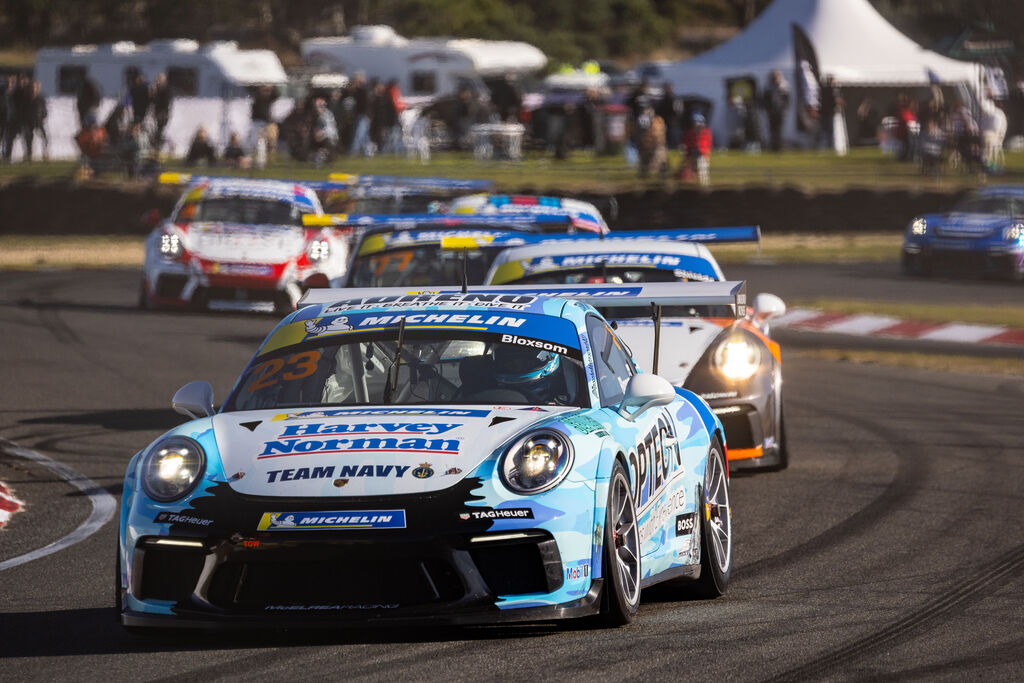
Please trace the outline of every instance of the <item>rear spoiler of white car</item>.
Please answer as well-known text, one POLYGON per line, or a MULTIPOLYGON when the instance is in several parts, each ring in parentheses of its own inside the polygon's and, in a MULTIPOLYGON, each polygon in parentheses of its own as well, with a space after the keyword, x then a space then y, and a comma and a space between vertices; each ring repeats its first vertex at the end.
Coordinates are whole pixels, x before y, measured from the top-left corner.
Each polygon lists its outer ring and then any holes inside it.
POLYGON ((746 308, 746 281, 719 281, 712 282, 614 284, 473 286, 464 290, 458 286, 429 287, 418 289, 403 287, 373 288, 328 288, 308 290, 298 302, 298 307, 320 304, 350 303, 354 306, 365 306, 378 302, 396 305, 403 301, 420 302, 435 298, 439 306, 448 303, 471 303, 474 296, 505 294, 573 299, 598 307, 702 305, 733 305, 741 316, 746 308))

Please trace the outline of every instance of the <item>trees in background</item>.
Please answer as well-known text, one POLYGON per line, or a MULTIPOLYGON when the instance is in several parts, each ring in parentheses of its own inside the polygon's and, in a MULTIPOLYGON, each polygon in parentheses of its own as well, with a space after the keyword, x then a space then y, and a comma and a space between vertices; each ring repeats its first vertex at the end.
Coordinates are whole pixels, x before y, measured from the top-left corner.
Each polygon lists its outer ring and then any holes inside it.
MULTIPOLYGON (((295 57, 301 37, 339 34, 354 24, 389 23, 405 36, 450 36, 524 40, 537 45, 555 62, 577 63, 588 58, 640 58, 675 44, 680 30, 695 26, 732 26, 741 29, 769 4, 770 0, 175 0, 0 0, 0 46, 18 44, 28 47, 123 40, 145 42, 154 38, 191 37, 199 40, 236 39, 250 46, 268 46, 295 57)), ((1024 35, 1024 12, 1020 12, 1020 0, 871 0, 882 12, 918 40, 931 41, 914 30, 930 27, 939 17, 962 27, 977 22, 991 23, 1010 35, 1024 35)))

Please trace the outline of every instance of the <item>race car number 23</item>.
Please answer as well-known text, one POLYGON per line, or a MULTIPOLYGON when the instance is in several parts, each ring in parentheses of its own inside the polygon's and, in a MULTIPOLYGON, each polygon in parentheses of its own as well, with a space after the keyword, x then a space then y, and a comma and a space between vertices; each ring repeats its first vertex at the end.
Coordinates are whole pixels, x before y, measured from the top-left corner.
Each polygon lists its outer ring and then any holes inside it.
POLYGON ((286 358, 275 358, 259 364, 253 369, 252 374, 254 378, 247 390, 250 393, 269 387, 282 380, 287 381, 301 379, 307 377, 316 371, 321 352, 317 350, 311 350, 294 354, 286 358))

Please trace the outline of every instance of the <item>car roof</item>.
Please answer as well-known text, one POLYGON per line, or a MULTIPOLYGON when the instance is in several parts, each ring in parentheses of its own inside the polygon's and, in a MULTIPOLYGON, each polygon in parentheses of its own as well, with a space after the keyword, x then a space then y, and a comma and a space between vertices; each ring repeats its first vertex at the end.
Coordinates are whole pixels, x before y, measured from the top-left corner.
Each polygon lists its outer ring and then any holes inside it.
POLYGON ((1009 194, 1024 197, 1024 185, 994 185, 977 188, 975 191, 977 195, 1000 195, 1009 194))
POLYGON ((301 184, 277 180, 236 178, 209 178, 190 186, 185 190, 184 199, 194 201, 201 198, 222 197, 229 197, 233 196, 270 199, 310 207, 320 212, 320 203, 314 190, 301 184))

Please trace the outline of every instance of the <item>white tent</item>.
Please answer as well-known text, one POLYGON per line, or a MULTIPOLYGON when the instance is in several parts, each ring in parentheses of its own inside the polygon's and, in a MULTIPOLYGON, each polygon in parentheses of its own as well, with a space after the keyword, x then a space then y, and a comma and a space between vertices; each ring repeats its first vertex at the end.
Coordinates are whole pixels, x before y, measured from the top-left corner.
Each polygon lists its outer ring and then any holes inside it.
MULTIPOLYGON (((772 69, 780 69, 791 87, 790 105, 795 111, 794 56, 791 25, 798 24, 808 36, 817 54, 821 76, 833 75, 840 86, 928 86, 931 76, 946 84, 967 83, 976 88, 981 72, 980 65, 951 59, 925 49, 901 33, 884 19, 867 0, 775 0, 742 33, 718 47, 688 60, 663 66, 661 72, 665 80, 670 81, 677 93, 699 95, 715 103, 713 128, 717 136, 725 125, 725 78, 750 76, 755 78, 759 88, 764 86, 772 69)), ((795 131, 795 115, 787 116, 785 136, 791 137, 795 131)))

